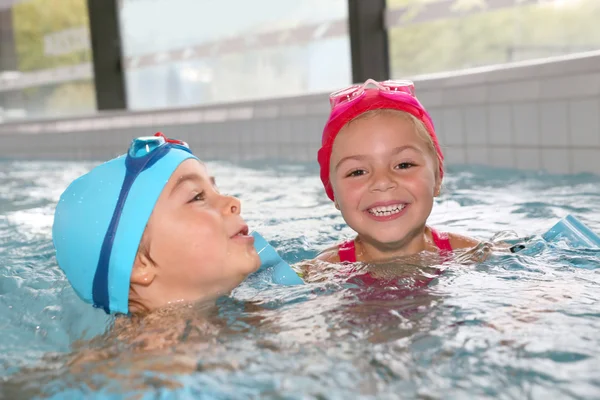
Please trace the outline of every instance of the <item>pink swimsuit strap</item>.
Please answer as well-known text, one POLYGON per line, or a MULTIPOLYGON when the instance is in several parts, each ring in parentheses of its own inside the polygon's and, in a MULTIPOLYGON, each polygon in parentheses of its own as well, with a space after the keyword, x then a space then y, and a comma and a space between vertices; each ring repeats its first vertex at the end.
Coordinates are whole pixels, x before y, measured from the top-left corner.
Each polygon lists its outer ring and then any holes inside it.
POLYGON ((450 241, 449 235, 445 232, 439 232, 433 228, 430 227, 432 238, 435 244, 439 249, 440 253, 444 254, 451 253, 453 250, 450 241))
MULTIPOLYGON (((431 234, 433 239, 434 243, 439 250, 441 254, 447 254, 453 251, 450 241, 449 236, 446 232, 440 232, 430 227, 431 234)), ((338 253, 340 262, 347 262, 352 263, 356 262, 356 251, 355 244, 354 240, 349 240, 340 244, 338 248, 338 253)))
POLYGON ((338 248, 338 254, 341 262, 347 262, 352 263, 356 262, 356 252, 354 240, 349 240, 340 244, 338 248))

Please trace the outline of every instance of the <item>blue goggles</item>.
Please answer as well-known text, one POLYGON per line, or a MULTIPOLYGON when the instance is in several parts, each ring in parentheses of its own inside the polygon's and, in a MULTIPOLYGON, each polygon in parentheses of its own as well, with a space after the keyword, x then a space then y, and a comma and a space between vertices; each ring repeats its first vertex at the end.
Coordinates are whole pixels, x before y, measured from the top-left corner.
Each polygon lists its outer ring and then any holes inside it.
POLYGON ((180 149, 192 154, 186 142, 167 138, 160 132, 153 136, 136 138, 132 142, 126 156, 125 163, 126 170, 125 175, 114 211, 102 243, 98 262, 93 281, 92 294, 94 307, 103 308, 105 312, 110 313, 109 281, 109 264, 116 234, 123 209, 131 188, 136 179, 141 173, 150 168, 166 155, 172 149, 180 149))

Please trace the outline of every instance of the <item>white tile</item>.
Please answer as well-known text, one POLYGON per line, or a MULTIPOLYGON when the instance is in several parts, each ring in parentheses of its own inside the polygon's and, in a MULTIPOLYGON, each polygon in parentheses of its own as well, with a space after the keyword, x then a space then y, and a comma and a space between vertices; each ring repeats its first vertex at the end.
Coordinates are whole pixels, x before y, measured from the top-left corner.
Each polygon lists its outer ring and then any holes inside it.
POLYGON ((457 71, 452 75, 450 79, 444 82, 444 87, 461 87, 479 85, 479 86, 483 85, 487 82, 488 74, 484 73, 480 73, 481 69, 477 71, 470 72, 466 71, 462 72, 461 71, 457 71))
POLYGON ((290 143, 305 143, 307 140, 307 136, 313 132, 315 127, 312 119, 304 117, 301 121, 296 120, 284 125, 285 126, 291 124, 291 130, 290 143))
POLYGON ((476 147, 466 147, 466 160, 468 164, 473 165, 489 165, 489 147, 478 146, 476 147))
POLYGON ((310 155, 310 161, 312 162, 316 161, 318 150, 319 150, 321 145, 320 142, 317 144, 308 144, 307 147, 308 154, 310 155))
POLYGON ((257 143, 277 143, 279 140, 277 132, 273 128, 275 121, 273 120, 264 120, 259 122, 257 121, 250 121, 249 125, 251 126, 254 133, 254 141, 257 143))
POLYGON ((290 143, 304 144, 317 142, 320 144, 322 132, 324 124, 320 118, 308 117, 301 120, 291 121, 290 125, 291 127, 291 134, 289 138, 290 143))
POLYGON ((274 120, 274 124, 269 126, 271 129, 275 129, 279 134, 279 138, 278 143, 288 143, 292 142, 293 136, 294 134, 293 129, 298 129, 297 126, 304 126, 297 121, 291 120, 288 118, 279 118, 274 120))
POLYGON ((322 116, 326 120, 328 116, 330 109, 330 105, 328 100, 324 95, 325 98, 316 100, 308 104, 307 108, 307 112, 311 115, 315 115, 322 116))
POLYGON ((261 130, 262 132, 258 137, 264 136, 267 143, 272 143, 274 146, 282 141, 281 136, 281 130, 279 129, 280 121, 277 119, 270 119, 268 120, 264 120, 256 124, 257 129, 261 130))
POLYGON ((245 132, 253 131, 252 137, 253 143, 270 143, 272 139, 269 132, 266 128, 265 121, 260 121, 263 123, 258 123, 255 121, 249 121, 241 126, 240 136, 245 134, 245 132))
POLYGON ((506 147, 498 147, 496 148, 492 148, 488 151, 490 155, 489 162, 491 166, 506 168, 515 168, 515 153, 514 148, 506 147))
POLYGON ((488 97, 487 94, 487 85, 477 85, 470 87, 456 87, 444 89, 443 94, 443 104, 448 105, 467 105, 480 104, 486 102, 488 97))
POLYGON ((314 159, 314 153, 309 154, 309 149, 305 146, 300 145, 296 144, 285 144, 281 146, 279 154, 277 156, 282 159, 293 161, 306 161, 314 159))
POLYGON ((209 128, 201 131, 190 140, 203 146, 223 143, 234 144, 238 143, 242 138, 242 136, 251 137, 255 134, 250 129, 243 135, 231 129, 227 129, 227 126, 218 124, 212 124, 209 128))
POLYGON ((435 131, 439 141, 441 145, 446 144, 444 132, 443 119, 442 109, 433 108, 429 108, 428 111, 433 121, 435 131))
POLYGON ((304 143, 318 143, 320 146, 323 131, 326 121, 322 118, 314 116, 307 120, 307 126, 306 131, 302 133, 303 140, 301 141, 304 143))
POLYGON ((489 85, 488 96, 488 101, 491 103, 498 102, 521 101, 536 100, 540 98, 539 94, 540 84, 537 80, 526 80, 528 81, 511 82, 492 84, 489 85))
POLYGON ((436 76, 432 77, 424 76, 419 77, 415 77, 413 80, 417 91, 416 93, 418 97, 422 91, 438 90, 441 88, 446 86, 449 79, 446 77, 442 77, 436 76))
POLYGON ((320 117, 312 117, 312 126, 310 130, 305 134, 306 138, 305 142, 310 143, 317 143, 320 147, 322 136, 323 131, 327 119, 320 117))
POLYGON ((515 159, 515 164, 518 169, 529 170, 537 170, 541 168, 540 151, 539 149, 524 148, 524 149, 517 148, 515 151, 516 161, 515 159))
POLYGON ((542 169, 543 169, 551 173, 566 174, 570 172, 569 150, 565 148, 563 149, 541 149, 542 163, 542 169))
POLYGON ((425 108, 430 109, 428 108, 443 106, 443 92, 440 90, 426 90, 422 91, 419 91, 416 93, 419 100, 425 108))
MULTIPOLYGON (((568 67, 571 62, 570 60, 562 60, 557 62, 542 62, 536 65, 534 71, 539 78, 548 77, 563 77, 568 76, 573 74, 573 72, 569 72, 569 67, 568 67)), ((583 71, 576 71, 580 73, 583 71)))
MULTIPOLYGON (((227 119, 235 121, 236 120, 243 120, 245 121, 254 119, 254 111, 253 107, 232 107, 227 110, 227 119)), ((167 113, 164 117, 168 117, 167 113)))
POLYGON ((312 119, 318 126, 318 136, 320 137, 323 130, 328 120, 328 116, 326 115, 324 116, 313 116, 312 119))
POLYGON ((443 132, 444 141, 446 145, 461 145, 465 143, 463 119, 462 110, 458 108, 451 108, 442 110, 443 132))
POLYGON ((600 147, 595 149, 571 149, 571 155, 573 162, 573 168, 571 172, 574 173, 588 172, 600 175, 600 147))
POLYGON ((280 115, 289 117, 300 116, 304 116, 308 114, 308 104, 299 104, 291 103, 293 104, 288 103, 281 106, 280 109, 280 115))
POLYGON ((520 103, 512 105, 512 109, 514 132, 514 142, 518 145, 530 145, 539 146, 540 142, 539 137, 539 114, 538 105, 533 103, 520 103))
POLYGON ((569 60, 562 63, 561 71, 563 75, 571 76, 576 75, 580 75, 583 73, 594 72, 598 72, 598 65, 600 65, 600 54, 596 53, 595 55, 582 55, 579 58, 577 55, 573 55, 573 58, 569 60))
POLYGON ((252 151, 252 157, 256 159, 261 159, 270 158, 272 155, 272 146, 268 145, 264 145, 260 143, 253 143, 250 148, 252 151))
POLYGON ((537 66, 519 66, 508 64, 494 66, 496 68, 487 74, 487 82, 490 84, 502 83, 519 81, 537 79, 538 75, 534 69, 537 69, 537 66))
POLYGON ((600 123, 599 119, 600 105, 600 101, 597 99, 572 100, 569 105, 569 117, 571 144, 574 146, 600 145, 600 123))
POLYGON ((541 103, 540 106, 540 122, 541 126, 540 133, 540 141, 542 145, 557 146, 567 146, 569 142, 567 120, 568 103, 565 101, 553 101, 555 102, 541 103))
POLYGON ((255 107, 254 112, 254 117, 258 119, 259 118, 275 118, 279 116, 280 112, 279 107, 275 105, 270 105, 260 106, 260 105, 255 107))
MULTIPOLYGON (((258 125, 249 125, 248 121, 234 123, 230 122, 224 125, 224 131, 233 136, 233 141, 245 144, 252 144, 258 142, 265 142, 266 134, 262 128, 258 125)), ((250 120, 250 124, 252 123, 250 120)))
POLYGON ((560 77, 554 77, 543 79, 540 83, 540 97, 543 99, 565 99, 596 95, 600 93, 600 74, 570 75, 571 75, 560 77))
POLYGON ((227 119, 228 110, 225 108, 217 108, 213 109, 210 109, 204 110, 204 117, 203 121, 210 122, 223 122, 227 120, 228 118, 227 119))
POLYGON ((464 112, 465 117, 464 121, 465 125, 466 143, 469 145, 484 145, 488 143, 487 120, 487 110, 485 106, 474 106, 472 107, 467 107, 464 112))
POLYGON ((489 105, 489 143, 496 145, 512 145, 512 118, 510 105, 489 105))
POLYGON ((444 154, 445 160, 444 158, 445 166, 454 165, 462 165, 466 164, 466 153, 464 147, 451 147, 443 147, 442 150, 444 154))

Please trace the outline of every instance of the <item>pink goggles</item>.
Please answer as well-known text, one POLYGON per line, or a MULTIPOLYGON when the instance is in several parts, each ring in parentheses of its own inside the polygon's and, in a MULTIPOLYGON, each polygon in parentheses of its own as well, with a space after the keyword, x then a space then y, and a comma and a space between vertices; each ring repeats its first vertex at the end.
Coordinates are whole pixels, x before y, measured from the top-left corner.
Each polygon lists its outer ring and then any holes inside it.
POLYGON ((331 93, 329 97, 331 108, 332 110, 339 106, 347 104, 362 98, 365 94, 369 84, 373 84, 381 96, 394 100, 408 95, 416 99, 414 83, 409 80, 387 80, 382 82, 378 82, 372 79, 369 79, 362 84, 353 85, 349 87, 331 93))

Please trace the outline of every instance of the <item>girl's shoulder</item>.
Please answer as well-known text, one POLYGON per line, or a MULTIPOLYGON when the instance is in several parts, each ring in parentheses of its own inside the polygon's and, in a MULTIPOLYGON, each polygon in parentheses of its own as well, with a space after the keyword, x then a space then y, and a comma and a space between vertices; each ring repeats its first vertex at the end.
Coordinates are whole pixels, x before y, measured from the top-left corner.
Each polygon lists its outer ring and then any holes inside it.
MULTIPOLYGON (((319 272, 322 272, 328 269, 332 264, 336 264, 340 262, 338 251, 339 246, 335 245, 320 252, 315 258, 304 260, 293 265, 292 268, 301 278, 308 282, 315 281, 315 275, 319 275, 319 272)), ((318 277, 316 281, 319 281, 318 277)))
POLYGON ((469 249, 477 246, 480 242, 479 240, 470 237, 455 233, 451 233, 447 233, 451 246, 453 250, 460 250, 469 249))
POLYGON ((317 261, 322 261, 330 263, 338 263, 340 262, 339 251, 339 244, 330 247, 324 250, 316 256, 314 260, 317 261))

